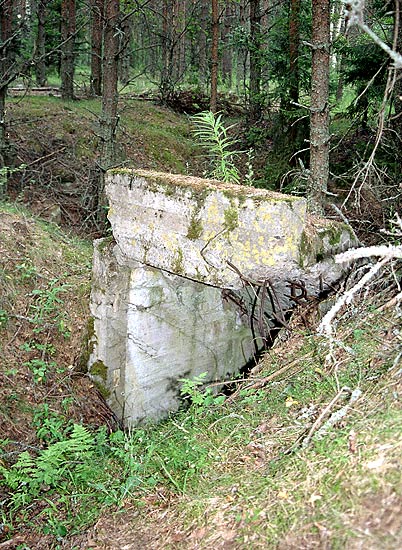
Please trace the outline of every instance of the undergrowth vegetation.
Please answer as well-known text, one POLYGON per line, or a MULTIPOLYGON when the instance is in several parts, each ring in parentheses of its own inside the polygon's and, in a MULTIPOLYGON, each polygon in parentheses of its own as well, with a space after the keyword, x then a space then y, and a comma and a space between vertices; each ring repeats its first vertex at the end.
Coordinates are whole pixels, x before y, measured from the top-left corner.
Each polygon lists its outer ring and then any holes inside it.
POLYGON ((398 548, 402 533, 402 483, 399 459, 402 445, 401 376, 401 312, 393 300, 401 272, 397 261, 354 303, 341 311, 337 325, 337 342, 329 364, 327 339, 317 335, 318 303, 294 315, 291 325, 264 358, 247 382, 234 382, 234 391, 228 398, 203 385, 203 376, 182 382, 183 409, 161 423, 122 431, 92 384, 82 374, 81 339, 87 316, 91 244, 62 233, 56 226, 37 221, 20 208, 0 206, 0 265, 1 419, 0 466, 1 536, 21 542, 19 548, 89 548, 84 532, 102 516, 119 511, 122 520, 146 537, 149 548, 217 548, 225 544, 235 548, 361 548, 398 548), (353 403, 350 395, 357 390, 362 393, 353 403), (327 423, 338 412, 338 422, 327 423))

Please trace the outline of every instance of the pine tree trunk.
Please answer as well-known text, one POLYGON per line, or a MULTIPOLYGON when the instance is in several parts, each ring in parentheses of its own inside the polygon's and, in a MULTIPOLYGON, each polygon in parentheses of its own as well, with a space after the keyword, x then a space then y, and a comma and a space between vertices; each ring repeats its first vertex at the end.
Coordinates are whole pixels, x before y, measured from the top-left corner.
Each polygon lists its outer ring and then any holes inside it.
POLYGON ((162 29, 162 66, 159 89, 162 102, 167 102, 172 96, 174 89, 173 75, 174 65, 174 48, 173 23, 174 1, 170 0, 163 0, 162 29))
POLYGON ((208 61, 207 40, 208 32, 209 10, 209 0, 201 0, 200 28, 199 35, 199 77, 200 87, 204 92, 207 86, 208 74, 208 61))
POLYGON ((97 217, 99 221, 104 221, 105 214, 104 209, 106 202, 104 194, 104 173, 115 164, 116 158, 116 134, 118 122, 118 68, 119 46, 119 34, 118 30, 120 7, 119 0, 105 0, 105 7, 104 53, 103 62, 103 81, 102 110, 100 122, 101 144, 100 163, 102 174, 100 174, 97 198, 97 217))
POLYGON ((90 88, 91 95, 96 96, 100 96, 102 92, 102 49, 103 27, 103 22, 104 0, 91 0, 91 65, 90 88))
POLYGON ((63 43, 61 53, 60 78, 61 76, 61 94, 63 99, 74 99, 74 78, 75 64, 74 53, 75 43, 76 21, 76 0, 62 0, 61 9, 61 38, 63 43))
POLYGON ((310 178, 307 190, 307 197, 309 209, 312 213, 323 214, 324 197, 327 190, 329 173, 329 79, 330 57, 330 0, 313 0, 312 5, 312 69, 310 123, 310 178))
POLYGON ((261 28, 261 19, 260 0, 250 0, 250 73, 249 96, 249 123, 253 123, 261 118, 262 114, 261 81, 262 51, 261 46, 262 41, 261 28))
POLYGON ((218 52, 219 30, 219 11, 218 0, 212 0, 212 33, 211 56, 211 84, 210 105, 210 109, 213 113, 217 111, 217 95, 218 73, 219 61, 218 52))
MULTIPOLYGON (((400 70, 395 83, 394 94, 394 119, 393 126, 396 131, 395 136, 397 147, 400 148, 402 141, 402 70, 400 70)), ((402 0, 398 0, 396 4, 395 19, 395 25, 398 25, 397 51, 402 54, 402 0)))
POLYGON ((46 68, 45 57, 46 53, 45 44, 45 32, 46 10, 45 0, 38 0, 36 16, 37 16, 37 28, 35 48, 35 77, 37 86, 46 86, 46 68))
POLYGON ((9 64, 10 45, 9 40, 12 34, 12 0, 3 0, 0 4, 0 171, 0 199, 7 193, 7 172, 4 170, 7 165, 7 159, 8 143, 5 118, 6 108, 6 98, 9 76, 9 64))
POLYGON ((232 5, 228 3, 225 8, 224 19, 224 23, 222 31, 223 52, 222 57, 222 78, 225 84, 231 87, 232 83, 232 68, 233 64, 232 59, 232 49, 229 45, 229 37, 232 25, 233 13, 233 9, 232 5))

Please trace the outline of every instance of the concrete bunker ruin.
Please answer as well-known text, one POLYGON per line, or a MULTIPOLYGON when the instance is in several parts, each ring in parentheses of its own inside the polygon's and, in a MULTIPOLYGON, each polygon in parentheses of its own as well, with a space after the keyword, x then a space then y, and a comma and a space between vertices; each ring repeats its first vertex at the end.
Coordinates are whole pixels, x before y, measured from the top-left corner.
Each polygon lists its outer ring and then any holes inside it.
POLYGON ((148 420, 159 420, 179 407, 180 380, 208 372, 208 381, 222 381, 237 374, 269 340, 271 331, 284 321, 285 312, 294 306, 300 296, 317 296, 341 278, 344 267, 334 263, 333 255, 354 245, 354 238, 347 226, 326 220, 311 219, 307 214, 305 199, 245 186, 229 185, 217 181, 145 171, 123 169, 107 173, 106 192, 111 206, 108 214, 114 238, 95 240, 91 310, 93 321, 89 373, 101 389, 112 409, 126 425, 135 425, 148 420))

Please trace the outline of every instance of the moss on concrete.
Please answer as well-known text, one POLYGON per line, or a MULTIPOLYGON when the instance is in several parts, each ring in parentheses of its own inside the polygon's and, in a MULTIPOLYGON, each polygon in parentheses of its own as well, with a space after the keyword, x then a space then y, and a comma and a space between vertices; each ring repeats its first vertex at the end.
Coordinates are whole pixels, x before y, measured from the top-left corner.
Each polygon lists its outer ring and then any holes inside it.
POLYGON ((238 210, 235 206, 231 206, 224 211, 224 223, 225 229, 229 230, 227 231, 232 231, 238 227, 238 210))
POLYGON ((200 218, 195 214, 191 217, 190 223, 188 227, 187 238, 191 240, 195 240, 199 238, 202 235, 203 229, 202 223, 200 218))
POLYGON ((102 361, 99 360, 94 363, 91 366, 89 371, 92 376, 101 377, 106 383, 107 379, 107 370, 108 370, 106 366, 102 361))
POLYGON ((180 275, 182 274, 184 270, 183 259, 183 252, 181 248, 178 248, 175 254, 175 256, 172 262, 172 271, 176 274, 180 275))
POLYGON ((205 179, 196 177, 174 174, 126 168, 110 169, 108 173, 112 175, 119 175, 128 177, 129 179, 142 178, 146 181, 149 191, 160 191, 161 187, 167 195, 175 193, 175 188, 179 187, 186 191, 190 191, 195 199, 199 196, 202 200, 212 191, 221 191, 227 198, 232 199, 236 198, 241 206, 249 197, 258 203, 261 200, 285 201, 290 204, 301 201, 300 197, 296 197, 263 189, 259 189, 254 187, 247 187, 240 185, 232 184, 212 179, 205 179))

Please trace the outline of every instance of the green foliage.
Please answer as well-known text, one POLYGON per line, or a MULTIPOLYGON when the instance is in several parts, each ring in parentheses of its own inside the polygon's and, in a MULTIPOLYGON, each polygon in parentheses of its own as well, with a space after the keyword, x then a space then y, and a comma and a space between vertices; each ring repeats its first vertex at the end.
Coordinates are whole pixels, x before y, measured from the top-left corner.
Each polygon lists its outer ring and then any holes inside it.
POLYGON ((37 274, 36 267, 28 260, 25 261, 15 266, 19 274, 19 277, 21 281, 22 282, 33 279, 37 274))
POLYGON ((205 111, 193 116, 192 119, 196 127, 193 132, 205 150, 211 162, 212 166, 211 176, 224 182, 240 184, 240 174, 234 162, 236 157, 241 151, 233 150, 238 144, 238 142, 226 134, 233 126, 226 128, 223 122, 221 114, 215 114, 210 111, 205 111))
POLYGON ((0 308, 0 330, 6 328, 9 318, 8 314, 6 310, 0 308))
POLYGON ((49 369, 55 367, 56 363, 52 362, 48 362, 42 359, 34 358, 24 363, 24 366, 27 366, 31 371, 33 375, 35 383, 41 382, 45 380, 49 369))
POLYGON ((67 291, 70 285, 66 284, 59 284, 59 280, 56 278, 49 282, 48 288, 44 289, 34 289, 31 294, 35 299, 34 303, 31 306, 31 310, 34 314, 33 321, 35 325, 34 332, 38 333, 43 331, 46 325, 56 326, 61 334, 68 338, 70 333, 65 324, 61 307, 63 304, 63 300, 58 296, 62 293, 67 291))
POLYGON ((195 410, 203 409, 212 405, 221 405, 225 400, 225 396, 215 396, 211 388, 202 389, 205 383, 208 373, 204 372, 199 375, 194 377, 193 379, 182 379, 178 380, 183 383, 180 390, 182 397, 189 401, 195 410))
POLYGON ((32 424, 36 430, 36 434, 39 440, 47 443, 48 444, 63 440, 66 436, 71 427, 71 423, 62 415, 51 410, 48 404, 44 403, 35 410, 33 417, 32 424))

